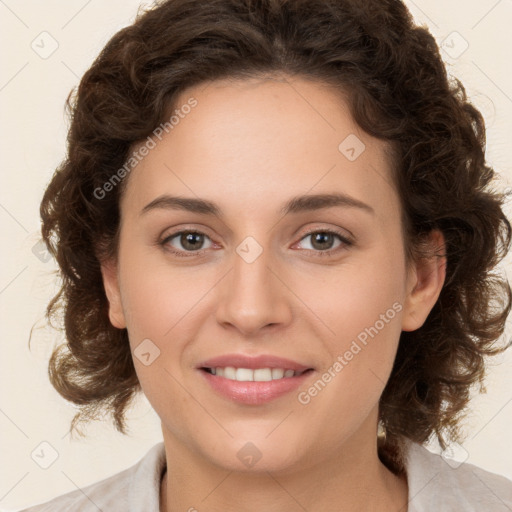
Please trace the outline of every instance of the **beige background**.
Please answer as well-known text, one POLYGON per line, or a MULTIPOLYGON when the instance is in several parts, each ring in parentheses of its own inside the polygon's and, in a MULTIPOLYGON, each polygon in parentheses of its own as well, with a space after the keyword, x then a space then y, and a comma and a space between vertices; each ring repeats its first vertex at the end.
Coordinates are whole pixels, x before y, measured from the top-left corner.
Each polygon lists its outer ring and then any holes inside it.
MULTIPOLYGON (((132 21, 140 4, 139 0, 111 0, 107 2, 80 0, 63 1, 0 0, 0 26, 2 42, 2 66, 0 71, 1 159, 0 217, 3 254, 0 270, 0 326, 2 339, 0 395, 1 466, 0 473, 0 510, 15 510, 91 483, 123 469, 136 462, 161 436, 158 419, 143 396, 130 413, 131 436, 122 436, 106 423, 91 424, 86 440, 71 440, 68 434, 69 422, 75 411, 48 384, 46 363, 53 345, 61 339, 59 333, 42 328, 45 305, 56 289, 53 262, 44 262, 44 254, 34 254, 33 249, 38 240, 39 218, 38 209, 43 190, 56 166, 64 156, 67 122, 63 109, 65 97, 112 34, 132 21), (32 349, 28 350, 28 335, 35 324, 32 349), (59 456, 46 470, 40 466, 52 463, 52 455, 59 456), (48 54, 58 44, 53 54, 48 54)), ((512 69, 510 63, 512 4, 510 0, 408 0, 408 4, 417 21, 428 26, 445 49, 444 54, 450 73, 462 79, 472 100, 482 111, 488 123, 488 160, 502 175, 501 187, 512 185, 512 69)), ((512 478, 512 443, 510 439, 512 420, 512 353, 495 360, 488 381, 488 393, 474 398, 467 426, 467 441, 455 450, 455 456, 512 478)), ((510 256, 504 269, 510 274, 510 256)))

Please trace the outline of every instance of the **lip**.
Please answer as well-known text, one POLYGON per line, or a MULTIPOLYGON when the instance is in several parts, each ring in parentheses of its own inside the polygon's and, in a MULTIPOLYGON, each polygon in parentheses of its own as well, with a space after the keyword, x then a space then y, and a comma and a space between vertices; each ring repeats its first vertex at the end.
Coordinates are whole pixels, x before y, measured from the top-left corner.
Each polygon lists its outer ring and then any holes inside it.
POLYGON ((291 369, 298 372, 304 371, 308 369, 314 369, 310 366, 304 365, 292 360, 265 354, 257 356, 248 356, 241 354, 228 354, 216 357, 207 360, 198 365, 198 368, 210 368, 231 366, 237 368, 246 368, 250 369, 265 368, 278 368, 291 369))
POLYGON ((215 392, 228 399, 237 403, 251 405, 259 405, 267 403, 291 392, 303 384, 314 371, 313 367, 304 365, 292 360, 269 355, 262 355, 251 357, 239 354, 229 354, 209 359, 198 365, 197 369, 208 384, 215 392), (204 370, 204 368, 225 367, 227 366, 252 369, 263 368, 276 368, 291 369, 297 372, 304 372, 299 375, 268 381, 237 381, 214 375, 204 370))

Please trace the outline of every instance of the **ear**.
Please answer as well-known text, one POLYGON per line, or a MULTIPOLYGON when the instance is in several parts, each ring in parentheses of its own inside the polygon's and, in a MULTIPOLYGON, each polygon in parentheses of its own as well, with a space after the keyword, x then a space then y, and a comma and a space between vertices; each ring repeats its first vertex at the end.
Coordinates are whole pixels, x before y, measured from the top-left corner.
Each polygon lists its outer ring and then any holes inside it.
POLYGON ((423 256, 410 264, 407 281, 407 292, 402 319, 402 331, 414 331, 422 326, 436 302, 441 292, 446 276, 446 264, 445 241, 442 232, 438 230, 432 230, 424 243, 429 255, 423 256))
POLYGON ((120 329, 126 328, 126 323, 121 301, 121 296, 117 269, 117 265, 111 260, 101 263, 101 271, 106 295, 109 302, 109 319, 113 326, 120 329))

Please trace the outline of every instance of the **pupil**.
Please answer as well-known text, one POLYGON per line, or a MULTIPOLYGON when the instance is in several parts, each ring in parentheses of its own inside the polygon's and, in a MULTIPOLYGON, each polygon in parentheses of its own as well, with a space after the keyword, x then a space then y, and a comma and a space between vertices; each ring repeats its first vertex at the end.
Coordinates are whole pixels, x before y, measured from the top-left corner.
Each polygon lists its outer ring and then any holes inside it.
POLYGON ((318 244, 316 243, 320 242, 319 247, 325 249, 326 243, 325 245, 326 240, 327 242, 331 241, 332 235, 329 233, 318 233, 314 236, 314 240, 313 245, 318 244))
POLYGON ((190 249, 196 249, 198 245, 200 246, 201 244, 199 240, 199 243, 194 243, 194 238, 203 236, 197 233, 189 233, 185 235, 182 235, 182 243, 185 248, 187 248, 187 244, 190 249))

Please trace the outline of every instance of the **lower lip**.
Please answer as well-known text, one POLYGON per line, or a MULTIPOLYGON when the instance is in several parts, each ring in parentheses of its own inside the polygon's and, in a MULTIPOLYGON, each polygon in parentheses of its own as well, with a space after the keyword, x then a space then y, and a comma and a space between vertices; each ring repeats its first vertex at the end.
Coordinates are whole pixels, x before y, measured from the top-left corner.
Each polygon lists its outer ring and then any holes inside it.
POLYGON ((203 370, 199 370, 200 372, 213 389, 225 397, 233 401, 246 404, 257 405, 267 403, 297 389, 313 372, 309 371, 297 376, 259 382, 253 381, 237 381, 217 376, 203 370))

